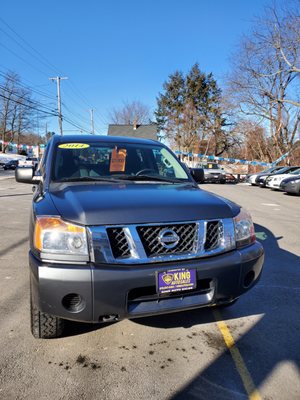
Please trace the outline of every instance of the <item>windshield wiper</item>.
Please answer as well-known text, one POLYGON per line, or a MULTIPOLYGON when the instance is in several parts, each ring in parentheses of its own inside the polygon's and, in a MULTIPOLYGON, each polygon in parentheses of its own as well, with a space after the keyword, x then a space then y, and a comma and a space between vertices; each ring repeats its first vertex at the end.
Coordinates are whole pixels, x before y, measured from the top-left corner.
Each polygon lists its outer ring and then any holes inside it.
POLYGON ((148 181, 172 183, 186 183, 189 181, 184 181, 179 179, 175 179, 158 176, 148 175, 140 175, 134 176, 129 175, 131 176, 118 176, 113 178, 105 177, 96 177, 98 176, 93 177, 89 176, 64 178, 58 181, 59 182, 61 183, 66 182, 85 182, 90 181, 90 182, 94 181, 107 182, 111 182, 134 181, 148 181))
POLYGON ((94 176, 96 177, 87 176, 83 176, 85 177, 76 177, 64 178, 58 181, 59 182, 64 182, 89 181, 94 181, 111 182, 120 182, 120 179, 110 178, 100 177, 94 176))
POLYGON ((137 181, 154 181, 172 183, 185 183, 188 181, 184 181, 179 179, 174 179, 165 177, 149 175, 131 175, 129 176, 118 176, 119 181, 120 180, 137 181))

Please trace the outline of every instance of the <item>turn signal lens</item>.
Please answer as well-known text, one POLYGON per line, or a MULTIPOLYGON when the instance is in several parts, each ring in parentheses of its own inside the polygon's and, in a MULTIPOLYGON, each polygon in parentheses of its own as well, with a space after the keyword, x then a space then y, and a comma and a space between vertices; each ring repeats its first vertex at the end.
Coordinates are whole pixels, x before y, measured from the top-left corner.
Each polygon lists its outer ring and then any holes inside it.
POLYGON ((42 217, 37 217, 35 226, 34 237, 34 244, 35 248, 42 252, 62 254, 66 255, 71 254, 88 255, 88 250, 86 234, 86 228, 66 222, 57 217, 40 216, 42 217))
POLYGON ((238 247, 242 247, 250 244, 254 242, 256 239, 253 222, 251 217, 249 213, 245 210, 241 209, 240 213, 234 218, 235 231, 236 241, 236 246, 238 247))

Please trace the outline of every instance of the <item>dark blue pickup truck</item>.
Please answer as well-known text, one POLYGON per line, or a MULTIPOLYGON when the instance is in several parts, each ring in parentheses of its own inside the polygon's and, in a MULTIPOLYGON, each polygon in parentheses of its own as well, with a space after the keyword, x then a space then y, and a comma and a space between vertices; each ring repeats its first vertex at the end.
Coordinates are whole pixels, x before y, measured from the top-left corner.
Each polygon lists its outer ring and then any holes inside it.
POLYGON ((156 141, 139 139, 90 135, 86 136, 54 136, 48 144, 38 170, 31 168, 16 168, 16 181, 35 185, 30 221, 30 249, 29 253, 30 281, 31 328, 34 338, 52 338, 63 334, 64 320, 98 323, 187 310, 207 306, 230 305, 242 294, 251 288, 260 278, 264 256, 263 248, 256 240, 252 220, 247 212, 228 200, 201 190, 187 169, 166 146, 156 141))

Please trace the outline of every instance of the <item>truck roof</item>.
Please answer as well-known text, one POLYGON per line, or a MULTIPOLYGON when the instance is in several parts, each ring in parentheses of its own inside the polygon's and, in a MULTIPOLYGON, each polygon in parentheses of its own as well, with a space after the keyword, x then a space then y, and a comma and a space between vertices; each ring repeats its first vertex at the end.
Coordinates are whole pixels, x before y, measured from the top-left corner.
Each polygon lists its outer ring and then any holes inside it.
POLYGON ((63 136, 55 135, 52 139, 54 143, 69 143, 73 142, 77 143, 82 141, 83 142, 98 142, 117 143, 131 143, 150 144, 157 143, 161 144, 161 143, 151 139, 135 138, 123 136, 122 137, 118 136, 96 135, 67 135, 63 136))

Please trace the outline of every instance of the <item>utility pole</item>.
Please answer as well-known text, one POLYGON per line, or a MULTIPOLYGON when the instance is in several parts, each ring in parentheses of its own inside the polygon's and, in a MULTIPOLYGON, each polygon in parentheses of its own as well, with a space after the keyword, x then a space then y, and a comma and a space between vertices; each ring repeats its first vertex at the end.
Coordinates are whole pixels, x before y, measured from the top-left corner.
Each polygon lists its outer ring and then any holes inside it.
POLYGON ((91 133, 94 134, 95 134, 94 123, 94 109, 90 109, 91 123, 91 133))
POLYGON ((62 122, 61 104, 60 84, 60 81, 68 79, 68 77, 62 77, 56 76, 58 77, 49 78, 49 80, 58 82, 57 83, 57 90, 58 108, 58 118, 59 124, 60 134, 63 135, 62 122))

